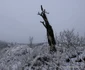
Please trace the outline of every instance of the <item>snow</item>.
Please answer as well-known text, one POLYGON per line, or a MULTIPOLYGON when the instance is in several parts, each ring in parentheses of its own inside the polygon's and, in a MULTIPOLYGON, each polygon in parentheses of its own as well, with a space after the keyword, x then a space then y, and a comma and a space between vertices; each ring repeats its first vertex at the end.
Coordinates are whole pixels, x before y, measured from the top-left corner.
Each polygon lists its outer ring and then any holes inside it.
POLYGON ((56 46, 57 52, 51 53, 49 51, 49 46, 46 44, 42 44, 44 45, 34 46, 34 48, 31 48, 27 45, 16 45, 12 47, 5 48, 2 50, 1 51, 0 56, 1 54, 0 59, 0 70, 84 70, 85 68, 85 60, 82 58, 85 58, 85 46, 83 47, 77 47, 76 49, 74 48, 69 48, 56 46), (66 61, 66 59, 68 60, 69 58, 69 61, 66 61))
POLYGON ((18 62, 11 67, 13 68, 11 69, 16 70, 21 63, 22 62, 18 62))

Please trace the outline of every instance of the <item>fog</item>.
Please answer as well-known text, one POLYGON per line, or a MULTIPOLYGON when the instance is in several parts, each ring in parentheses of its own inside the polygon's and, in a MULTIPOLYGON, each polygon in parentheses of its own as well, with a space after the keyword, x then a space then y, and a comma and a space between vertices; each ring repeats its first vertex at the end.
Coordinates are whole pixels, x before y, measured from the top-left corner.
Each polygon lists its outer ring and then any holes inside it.
POLYGON ((61 31, 68 29, 70 29, 70 30, 74 28, 75 30, 75 32, 79 32, 82 36, 83 35, 85 34, 85 0, 0 0, 0 40, 1 40, 9 42, 27 43, 29 42, 29 36, 34 37, 34 41, 35 43, 42 42, 46 41, 46 31, 42 24, 41 25, 40 21, 43 20, 39 15, 36 14, 39 12, 40 12, 40 5, 44 5, 43 6, 49 13, 49 15, 47 15, 48 19, 54 30, 54 33, 58 33, 57 34, 61 31))

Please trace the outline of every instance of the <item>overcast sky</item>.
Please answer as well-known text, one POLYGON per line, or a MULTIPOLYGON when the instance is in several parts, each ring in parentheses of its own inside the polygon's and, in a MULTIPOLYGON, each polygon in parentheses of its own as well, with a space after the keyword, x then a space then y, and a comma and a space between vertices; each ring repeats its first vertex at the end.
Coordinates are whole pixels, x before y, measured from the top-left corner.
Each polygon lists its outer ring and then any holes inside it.
POLYGON ((80 33, 81 34, 85 34, 85 0, 0 0, 0 40, 2 40, 10 42, 14 42, 25 43, 29 42, 29 36, 35 37, 34 38, 34 42, 44 42, 42 41, 46 40, 46 31, 42 24, 41 25, 40 21, 43 20, 39 15, 36 14, 40 11, 40 5, 44 5, 42 6, 51 14, 47 15, 48 19, 54 30, 54 33, 59 33, 59 32, 67 29, 71 29, 70 30, 74 28, 75 30, 76 31, 80 33))

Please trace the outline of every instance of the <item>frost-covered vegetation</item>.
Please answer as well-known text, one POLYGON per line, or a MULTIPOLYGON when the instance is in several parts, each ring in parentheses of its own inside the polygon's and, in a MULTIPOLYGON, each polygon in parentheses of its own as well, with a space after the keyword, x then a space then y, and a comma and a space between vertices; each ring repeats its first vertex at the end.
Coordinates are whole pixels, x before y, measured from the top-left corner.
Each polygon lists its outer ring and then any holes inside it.
POLYGON ((65 46, 68 48, 72 46, 73 47, 80 46, 84 46, 85 44, 85 37, 84 36, 80 36, 79 33, 74 33, 74 29, 70 30, 65 30, 61 32, 60 33, 58 36, 56 34, 56 39, 57 45, 62 47, 65 46))
POLYGON ((59 35, 58 37, 57 35, 57 38, 56 38, 58 42, 56 46, 57 51, 52 53, 49 52, 50 48, 48 44, 47 43, 43 43, 39 45, 35 45, 35 47, 33 44, 33 47, 30 47, 30 44, 29 46, 27 45, 19 45, 21 44, 9 45, 12 47, 7 47, 1 50, 0 55, 0 70, 85 70, 85 45, 83 44, 85 41, 83 36, 81 40, 81 38, 77 33, 77 35, 72 31, 66 30, 68 31, 62 32, 60 37, 59 35), (61 40, 61 36, 62 37, 62 38, 61 40), (65 36, 63 37, 62 36, 63 36, 65 36), (62 34, 63 33, 63 35, 62 34))

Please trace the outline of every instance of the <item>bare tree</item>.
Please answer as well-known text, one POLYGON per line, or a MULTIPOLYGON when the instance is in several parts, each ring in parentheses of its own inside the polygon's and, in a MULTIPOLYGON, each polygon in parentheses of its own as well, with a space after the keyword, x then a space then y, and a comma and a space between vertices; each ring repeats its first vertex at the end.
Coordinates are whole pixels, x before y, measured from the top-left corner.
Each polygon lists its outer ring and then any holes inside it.
POLYGON ((48 43, 50 47, 50 51, 56 51, 55 44, 56 46, 56 42, 54 37, 54 33, 51 25, 50 26, 47 16, 45 15, 50 13, 46 12, 45 8, 44 10, 41 4, 41 13, 38 12, 38 16, 39 14, 43 19, 45 21, 40 21, 44 26, 45 27, 47 31, 47 35, 48 43))
POLYGON ((32 49, 33 43, 33 37, 29 37, 29 45, 32 49))

